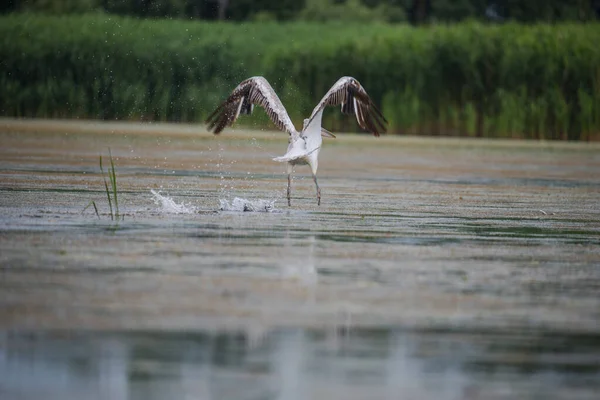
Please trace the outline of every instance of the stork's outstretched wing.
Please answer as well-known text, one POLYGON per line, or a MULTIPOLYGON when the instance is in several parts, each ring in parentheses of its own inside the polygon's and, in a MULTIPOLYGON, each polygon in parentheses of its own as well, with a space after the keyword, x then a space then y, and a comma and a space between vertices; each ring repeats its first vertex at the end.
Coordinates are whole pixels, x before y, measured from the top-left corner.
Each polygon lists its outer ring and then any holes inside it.
POLYGON ((236 87, 228 98, 207 118, 208 130, 218 134, 227 126, 232 126, 240 114, 251 114, 255 104, 263 107, 270 118, 279 129, 288 133, 291 135, 297 132, 285 108, 277 95, 266 79, 262 77, 253 77, 243 81, 236 87))
POLYGON ((355 116, 360 127, 378 136, 382 133, 386 132, 386 127, 387 121, 368 95, 364 89, 356 79, 347 76, 339 79, 326 94, 314 109, 309 119, 311 120, 328 105, 334 106, 341 104, 341 109, 342 113, 355 116))

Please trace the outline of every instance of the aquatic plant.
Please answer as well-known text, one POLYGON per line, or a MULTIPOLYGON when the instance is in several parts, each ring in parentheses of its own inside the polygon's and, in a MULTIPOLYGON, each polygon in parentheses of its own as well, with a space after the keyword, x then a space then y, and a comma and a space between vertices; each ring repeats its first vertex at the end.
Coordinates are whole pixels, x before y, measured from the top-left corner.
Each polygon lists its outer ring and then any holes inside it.
MULTIPOLYGON (((104 169, 102 155, 99 156, 99 165, 103 180, 104 186, 109 208, 109 213, 111 220, 119 221, 119 218, 124 219, 124 216, 120 214, 118 200, 118 191, 115 166, 110 148, 108 148, 110 165, 106 173, 104 169), (108 181, 107 183, 106 175, 108 175, 108 181)), ((82 213, 92 205, 98 218, 100 218, 96 202, 92 200, 83 210, 82 213)))
POLYGON ((100 218, 99 213, 95 201, 91 200, 88 204, 82 211, 82 213, 86 211, 90 206, 93 206, 95 213, 99 220, 100 218))
POLYGON ((118 199, 118 194, 115 168, 110 148, 109 150, 110 167, 108 171, 107 170, 110 183, 110 190, 106 180, 105 173, 103 167, 102 159, 102 155, 99 156, 99 162, 100 168, 102 175, 108 202, 110 211, 111 220, 118 220, 120 216, 119 210, 118 199), (113 207, 113 201, 114 203, 114 210, 113 207), (112 198, 110 197, 112 192, 112 198))

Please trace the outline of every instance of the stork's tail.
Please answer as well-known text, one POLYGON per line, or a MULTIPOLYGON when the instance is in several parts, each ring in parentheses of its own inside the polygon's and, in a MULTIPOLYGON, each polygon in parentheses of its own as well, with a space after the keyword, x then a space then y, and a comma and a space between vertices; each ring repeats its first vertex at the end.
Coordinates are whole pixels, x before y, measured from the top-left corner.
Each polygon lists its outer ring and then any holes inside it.
POLYGON ((273 158, 274 161, 283 162, 291 162, 295 160, 302 159, 308 157, 313 153, 320 150, 320 146, 310 151, 301 150, 297 149, 293 149, 284 155, 279 157, 273 158))
POLYGON ((296 155, 286 154, 286 155, 278 157, 273 158, 274 161, 281 162, 289 162, 297 159, 301 157, 302 156, 296 155))

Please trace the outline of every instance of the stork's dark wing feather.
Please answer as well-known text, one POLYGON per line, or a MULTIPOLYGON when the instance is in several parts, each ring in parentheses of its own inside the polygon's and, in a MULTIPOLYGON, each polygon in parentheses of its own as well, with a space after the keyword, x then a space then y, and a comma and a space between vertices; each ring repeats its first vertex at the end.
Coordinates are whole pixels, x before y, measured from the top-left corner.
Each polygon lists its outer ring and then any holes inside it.
POLYGON ((262 77, 253 77, 243 81, 236 87, 228 98, 220 105, 212 113, 207 119, 208 130, 218 134, 227 126, 232 126, 240 114, 250 114, 253 110, 254 105, 259 105, 263 107, 270 118, 280 130, 287 132, 291 135, 296 132, 295 128, 285 108, 275 92, 266 79, 262 77))
POLYGON ((313 120, 314 116, 327 106, 341 105, 341 109, 342 113, 350 115, 354 114, 360 127, 378 136, 382 133, 386 132, 386 127, 387 121, 377 107, 370 98, 367 93, 357 80, 351 77, 341 77, 330 89, 314 109, 309 120, 313 120))

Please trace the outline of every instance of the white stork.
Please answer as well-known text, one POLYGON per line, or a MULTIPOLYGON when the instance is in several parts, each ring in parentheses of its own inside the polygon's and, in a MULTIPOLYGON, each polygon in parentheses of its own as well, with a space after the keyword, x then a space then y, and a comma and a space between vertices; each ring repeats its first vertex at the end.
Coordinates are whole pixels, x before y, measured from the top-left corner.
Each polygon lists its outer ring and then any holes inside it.
POLYGON ((329 105, 334 106, 340 104, 342 113, 350 115, 354 114, 360 127, 378 137, 381 132, 386 132, 386 120, 357 80, 352 77, 342 77, 334 84, 314 109, 310 117, 304 120, 303 128, 300 132, 296 130, 286 110, 276 93, 264 77, 253 77, 243 81, 235 88, 231 94, 207 119, 208 129, 218 135, 227 126, 232 126, 240 114, 251 114, 255 104, 262 106, 270 118, 279 129, 289 134, 289 144, 286 154, 273 160, 287 163, 288 182, 287 193, 288 205, 291 205, 291 174, 295 165, 310 165, 317 192, 317 202, 320 206, 321 193, 317 180, 318 157, 322 144, 322 137, 336 137, 321 126, 324 108, 329 105))

